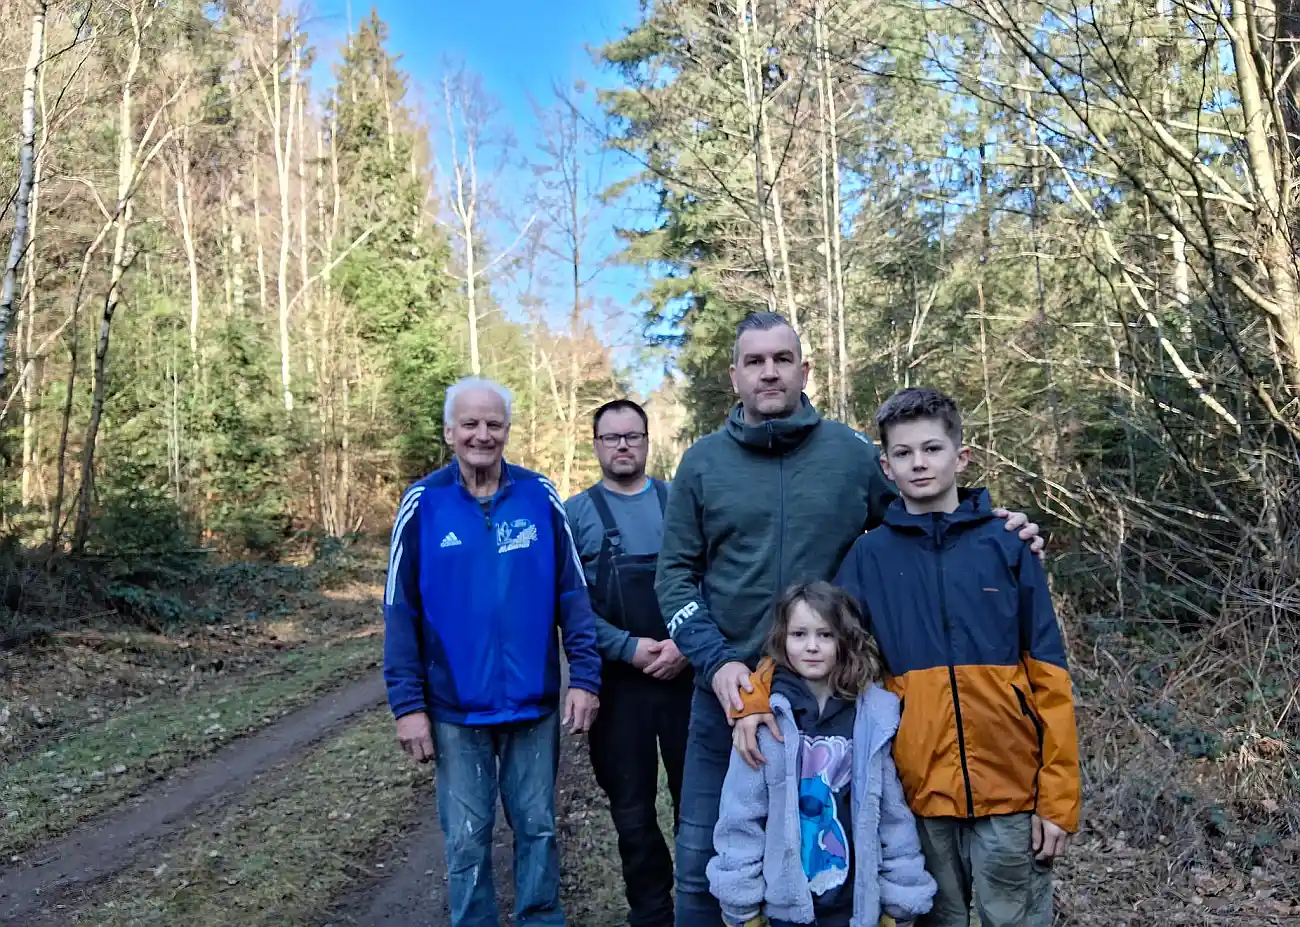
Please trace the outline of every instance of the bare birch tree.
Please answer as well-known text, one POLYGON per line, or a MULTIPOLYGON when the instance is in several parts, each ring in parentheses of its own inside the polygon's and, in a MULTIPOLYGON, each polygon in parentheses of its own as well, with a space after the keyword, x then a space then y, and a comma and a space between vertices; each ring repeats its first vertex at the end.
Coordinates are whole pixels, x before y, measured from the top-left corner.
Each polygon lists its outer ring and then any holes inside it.
MULTIPOLYGON (((496 107, 483 89, 480 81, 462 70, 442 79, 442 94, 447 146, 444 158, 440 158, 437 173, 442 179, 443 199, 455 219, 453 230, 461 245, 462 268, 456 275, 465 286, 469 360, 471 373, 478 375, 482 368, 479 344, 478 280, 494 266, 510 254, 529 231, 531 218, 512 243, 490 258, 481 259, 479 252, 484 236, 483 224, 488 205, 489 177, 480 175, 490 147, 498 147, 503 157, 511 145, 508 137, 495 138, 490 134, 496 107)), ((498 174, 500 164, 491 174, 498 174)))
POLYGON ((35 172, 36 96, 38 78, 44 53, 44 35, 47 5, 45 0, 33 0, 30 46, 24 74, 19 152, 19 180, 15 206, 16 218, 3 278, 0 282, 0 386, 4 384, 7 352, 7 337, 17 291, 17 272, 25 252, 29 220, 29 209, 35 172))
MULTIPOLYGON (((282 18, 279 3, 273 3, 270 36, 273 53, 268 61, 261 41, 253 40, 250 45, 257 64, 256 86, 263 103, 262 118, 272 137, 272 147, 276 169, 279 210, 279 256, 277 272, 277 308, 282 396, 285 412, 292 412, 294 407, 291 372, 289 266, 293 234, 293 221, 291 215, 295 116, 300 85, 298 77, 301 57, 300 37, 294 20, 282 18), (284 77, 284 58, 287 54, 288 78, 284 77)), ((261 264, 261 244, 259 235, 259 268, 261 264)))
POLYGON ((114 240, 108 286, 105 294, 94 357, 91 410, 83 441, 81 479, 72 545, 75 552, 83 551, 89 533, 91 501, 94 493, 94 462, 97 438, 103 414, 111 325, 122 296, 122 281, 127 265, 127 242, 132 222, 135 190, 143 173, 173 136, 174 129, 158 134, 163 117, 184 91, 188 80, 188 72, 182 77, 169 97, 159 103, 137 139, 135 90, 145 50, 145 40, 154 25, 161 0, 134 0, 127 9, 130 34, 126 65, 119 99, 117 196, 112 221, 114 240))

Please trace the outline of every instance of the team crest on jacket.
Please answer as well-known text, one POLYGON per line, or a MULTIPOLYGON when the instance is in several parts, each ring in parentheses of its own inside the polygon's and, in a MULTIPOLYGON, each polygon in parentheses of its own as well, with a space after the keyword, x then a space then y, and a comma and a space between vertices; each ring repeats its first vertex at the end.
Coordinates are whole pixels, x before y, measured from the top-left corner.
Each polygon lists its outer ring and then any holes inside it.
POLYGON ((536 525, 527 519, 517 519, 510 521, 501 521, 496 524, 496 536, 499 553, 528 548, 538 539, 538 531, 536 525))

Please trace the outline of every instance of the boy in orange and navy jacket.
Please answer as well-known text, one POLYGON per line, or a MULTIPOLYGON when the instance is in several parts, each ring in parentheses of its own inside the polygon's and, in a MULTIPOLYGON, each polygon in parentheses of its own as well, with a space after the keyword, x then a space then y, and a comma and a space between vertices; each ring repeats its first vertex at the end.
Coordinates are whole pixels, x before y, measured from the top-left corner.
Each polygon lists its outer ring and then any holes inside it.
MULTIPOLYGON (((1027 545, 1004 530, 983 489, 957 490, 956 479, 969 460, 956 403, 933 389, 903 389, 888 400, 877 414, 885 470, 902 495, 886 512, 883 526, 856 540, 834 581, 859 599, 886 664, 888 688, 902 699, 902 717, 893 753, 909 804, 916 816, 927 867, 939 885, 932 912, 919 922, 924 927, 967 927, 973 893, 982 927, 1048 927, 1052 922, 1051 865, 1078 827, 1081 800, 1077 737, 1071 681, 1043 567, 1027 545)), ((772 668, 768 660, 750 677, 754 687, 738 716, 767 714, 772 668)))

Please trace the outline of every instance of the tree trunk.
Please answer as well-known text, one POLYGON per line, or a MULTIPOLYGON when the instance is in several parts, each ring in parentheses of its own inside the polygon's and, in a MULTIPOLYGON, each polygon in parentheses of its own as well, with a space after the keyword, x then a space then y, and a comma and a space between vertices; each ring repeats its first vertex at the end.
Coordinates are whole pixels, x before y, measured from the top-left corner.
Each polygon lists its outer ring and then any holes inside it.
POLYGON ((246 295, 244 280, 244 244, 241 221, 242 213, 242 203, 237 178, 228 197, 229 213, 232 217, 230 241, 231 262, 230 273, 232 293, 232 313, 241 321, 247 316, 246 295))
MULTIPOLYGON (((125 200, 117 222, 110 276, 109 288, 106 294, 96 346, 92 374, 92 404, 83 447, 80 490, 73 536, 73 552, 78 553, 83 551, 88 536, 90 507, 94 491, 94 457, 99 428, 101 424, 106 386, 106 361, 109 347, 112 318, 120 301, 120 288, 125 266, 125 253, 127 234, 132 216, 132 204, 129 198, 129 177, 122 194, 125 200)), ((129 104, 123 104, 124 125, 129 127, 129 104)), ((123 148, 129 146, 129 141, 124 141, 123 148)))
MULTIPOLYGON (((299 260, 300 290, 302 301, 302 315, 309 327, 307 336, 308 344, 315 342, 310 326, 314 326, 312 308, 313 302, 311 280, 309 270, 308 203, 310 199, 306 183, 304 158, 307 143, 304 94, 298 94, 296 115, 299 142, 296 157, 296 176, 298 191, 299 260)), ((309 349, 306 353, 308 361, 308 377, 312 372, 312 353, 309 349)))
POLYGON ((836 373, 835 299, 834 272, 830 229, 833 221, 829 188, 829 138, 830 132, 828 106, 830 83, 828 78, 822 26, 822 2, 817 0, 813 9, 814 41, 817 53, 817 88, 819 119, 818 144, 819 169, 818 174, 820 192, 819 213, 824 271, 823 292, 824 314, 824 350, 826 361, 826 386, 828 403, 833 414, 843 416, 838 407, 835 379, 836 373))
POLYGON ((198 331, 200 320, 201 295, 197 254, 191 220, 190 196, 188 186, 188 155, 184 143, 185 133, 181 132, 181 143, 178 147, 175 181, 176 202, 182 230, 182 241, 186 257, 189 282, 190 315, 189 322, 189 345, 191 364, 196 384, 198 380, 198 331))
MULTIPOLYGON (((37 82, 37 101, 40 109, 41 139, 35 157, 30 202, 27 254, 24 263, 24 299, 26 323, 22 347, 24 362, 22 377, 22 469, 20 498, 24 509, 31 504, 37 469, 37 443, 35 409, 45 365, 37 365, 33 355, 38 287, 37 278, 37 252, 35 247, 38 231, 40 193, 44 175, 45 155, 49 138, 49 130, 45 92, 45 69, 41 67, 37 82)), ((45 53, 46 37, 42 35, 42 58, 45 53)))
POLYGON ((352 472, 350 454, 350 426, 351 422, 350 379, 345 372, 342 378, 343 407, 339 450, 340 460, 340 469, 338 493, 339 502, 338 506, 344 515, 344 520, 339 527, 344 530, 352 523, 350 501, 350 492, 352 472))
POLYGON ((234 312, 234 285, 232 269, 233 257, 231 242, 234 224, 227 201, 224 197, 219 200, 218 210, 220 217, 220 260, 222 283, 222 293, 226 316, 230 317, 234 312))
POLYGON ((107 358, 112 320, 121 298, 121 285, 126 265, 126 244, 133 213, 132 197, 136 180, 162 144, 162 139, 146 152, 146 147, 167 103, 163 103, 144 131, 138 145, 135 140, 134 103, 134 78, 138 72, 143 50, 143 36, 152 23, 152 10, 142 24, 137 8, 130 9, 133 34, 133 43, 123 81, 119 109, 119 154, 117 199, 113 217, 115 235, 110 270, 109 286, 105 296, 92 373, 92 403, 83 445, 81 481, 72 545, 75 554, 83 551, 88 537, 90 508, 94 493, 94 458, 106 391, 107 358))
MULTIPOLYGON (((766 119, 760 119, 760 134, 766 174, 769 178, 772 206, 772 219, 776 235, 786 309, 792 325, 799 331, 800 321, 791 268, 790 252, 783 214, 781 184, 777 176, 770 138, 766 119)), ((807 351, 810 340, 801 334, 807 351)))
MULTIPOLYGON (((20 320, 19 333, 23 364, 20 374, 22 397, 22 466, 20 492, 20 502, 24 509, 30 505, 36 461, 34 413, 35 397, 39 384, 37 377, 38 367, 33 356, 36 301, 35 255, 34 250, 28 255, 24 269, 23 316, 20 320)), ((34 183, 31 201, 30 230, 33 242, 35 240, 38 198, 38 184, 34 183)))
POLYGON ((35 171, 36 90, 43 57, 46 10, 46 0, 35 0, 32 17, 29 53, 24 74, 19 152, 19 180, 15 206, 15 224, 2 282, 0 282, 0 385, 4 384, 7 339, 17 288, 17 269, 24 256, 29 220, 29 210, 35 171))
POLYGON ((996 471, 996 442, 993 403, 986 328, 986 307, 982 279, 976 283, 977 307, 979 318, 979 346, 987 432, 985 439, 988 453, 988 464, 985 471, 996 471))
POLYGON ((115 220, 111 219, 100 230, 96 237, 87 247, 84 253, 70 315, 69 361, 61 419, 59 443, 56 458, 56 489, 54 499, 51 505, 48 543, 52 552, 60 545, 63 526, 62 510, 66 483, 66 457, 71 424, 75 384, 78 372, 80 341, 80 311, 93 259, 104 239, 114 226, 115 220))
POLYGON ((576 127, 570 167, 571 174, 570 203, 572 294, 569 346, 570 353, 563 476, 560 489, 562 498, 570 498, 572 481, 578 435, 578 400, 579 378, 581 374, 579 345, 582 331, 582 226, 579 214, 579 180, 580 164, 577 156, 576 127))
MULTIPOLYGON (((262 203, 260 187, 260 172, 258 163, 259 159, 255 153, 252 158, 253 196, 253 212, 257 271, 258 277, 260 318, 265 319, 267 311, 267 283, 264 242, 261 223, 262 203)), ((254 153, 257 149, 255 137, 254 142, 254 153)))
POLYGON ((839 164, 839 147, 838 118, 835 95, 835 89, 830 70, 830 56, 823 22, 821 47, 822 55, 822 78, 825 85, 826 118, 831 176, 831 203, 830 207, 831 247, 836 323, 838 370, 838 417, 845 420, 849 418, 848 353, 846 335, 844 277, 841 224, 843 216, 841 200, 841 182, 839 164))
POLYGON ((756 87, 756 76, 751 73, 749 0, 739 0, 736 4, 739 54, 755 177, 755 207, 766 281, 768 290, 767 299, 770 308, 776 309, 776 260, 767 221, 764 161, 761 150, 761 83, 756 87))
MULTIPOLYGON (((317 365, 317 415, 319 431, 319 506, 322 523, 328 535, 337 536, 337 519, 334 514, 331 448, 333 441, 330 419, 332 403, 329 353, 330 315, 331 311, 327 297, 320 305, 319 358, 317 365)), ((329 239, 324 200, 324 128, 322 124, 316 131, 316 159, 314 193, 318 246, 325 250, 323 277, 329 279, 329 239)))
MULTIPOLYGON (((454 188, 448 198, 451 207, 460 222, 465 255, 465 275, 467 306, 467 332, 471 371, 476 377, 481 372, 478 339, 478 317, 476 305, 475 281, 479 272, 475 265, 475 229, 477 218, 477 141, 476 128, 465 118, 466 150, 463 164, 459 151, 451 84, 444 78, 443 87, 454 188)), ((470 92, 460 85, 457 92, 464 94, 470 92)), ((467 116, 466 107, 462 99, 462 116, 467 116)))
POLYGON ((538 389, 538 375, 539 365, 537 340, 540 335, 539 327, 534 324, 534 330, 528 340, 529 346, 529 391, 530 401, 528 435, 528 448, 529 466, 541 470, 540 463, 538 459, 537 430, 539 396, 538 389))
POLYGON ((465 239, 465 255, 467 298, 467 313, 469 352, 471 363, 471 373, 476 376, 481 373, 478 339, 478 316, 476 306, 475 283, 476 271, 474 259, 474 249, 471 225, 470 230, 465 239))
MULTIPOLYGON (((1275 124, 1265 103, 1264 76, 1256 65, 1265 58, 1259 46, 1258 30, 1253 19, 1255 4, 1246 0, 1236 0, 1230 6, 1233 29, 1230 37, 1250 173, 1265 208, 1257 212, 1262 263, 1267 276, 1275 309, 1273 320, 1278 345, 1276 350, 1293 392, 1300 390, 1300 274, 1295 263, 1290 231, 1290 203, 1285 201, 1281 175, 1289 174, 1287 166, 1276 163, 1272 136, 1285 128, 1275 124)), ((1282 152, 1289 156, 1290 147, 1283 141, 1280 146, 1282 152)))
POLYGON ((278 322, 282 394, 285 411, 292 412, 294 405, 291 376, 288 281, 290 252, 292 241, 292 221, 290 209, 290 176, 293 151, 294 115, 298 90, 299 49, 296 31, 292 32, 288 95, 288 119, 282 104, 282 79, 279 65, 278 44, 280 40, 280 16, 277 8, 273 16, 274 38, 277 44, 277 54, 271 69, 273 109, 271 123, 275 138, 274 150, 277 170, 280 222, 280 242, 277 281, 278 322))

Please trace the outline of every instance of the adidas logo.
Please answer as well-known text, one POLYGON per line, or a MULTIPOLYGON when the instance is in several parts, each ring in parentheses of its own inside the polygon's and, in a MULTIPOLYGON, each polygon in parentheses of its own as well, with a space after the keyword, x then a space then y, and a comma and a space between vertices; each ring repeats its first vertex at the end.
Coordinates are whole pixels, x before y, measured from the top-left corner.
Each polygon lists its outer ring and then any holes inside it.
POLYGON ((458 546, 462 543, 457 536, 454 531, 450 531, 443 539, 440 544, 440 547, 445 548, 453 546, 458 546))

